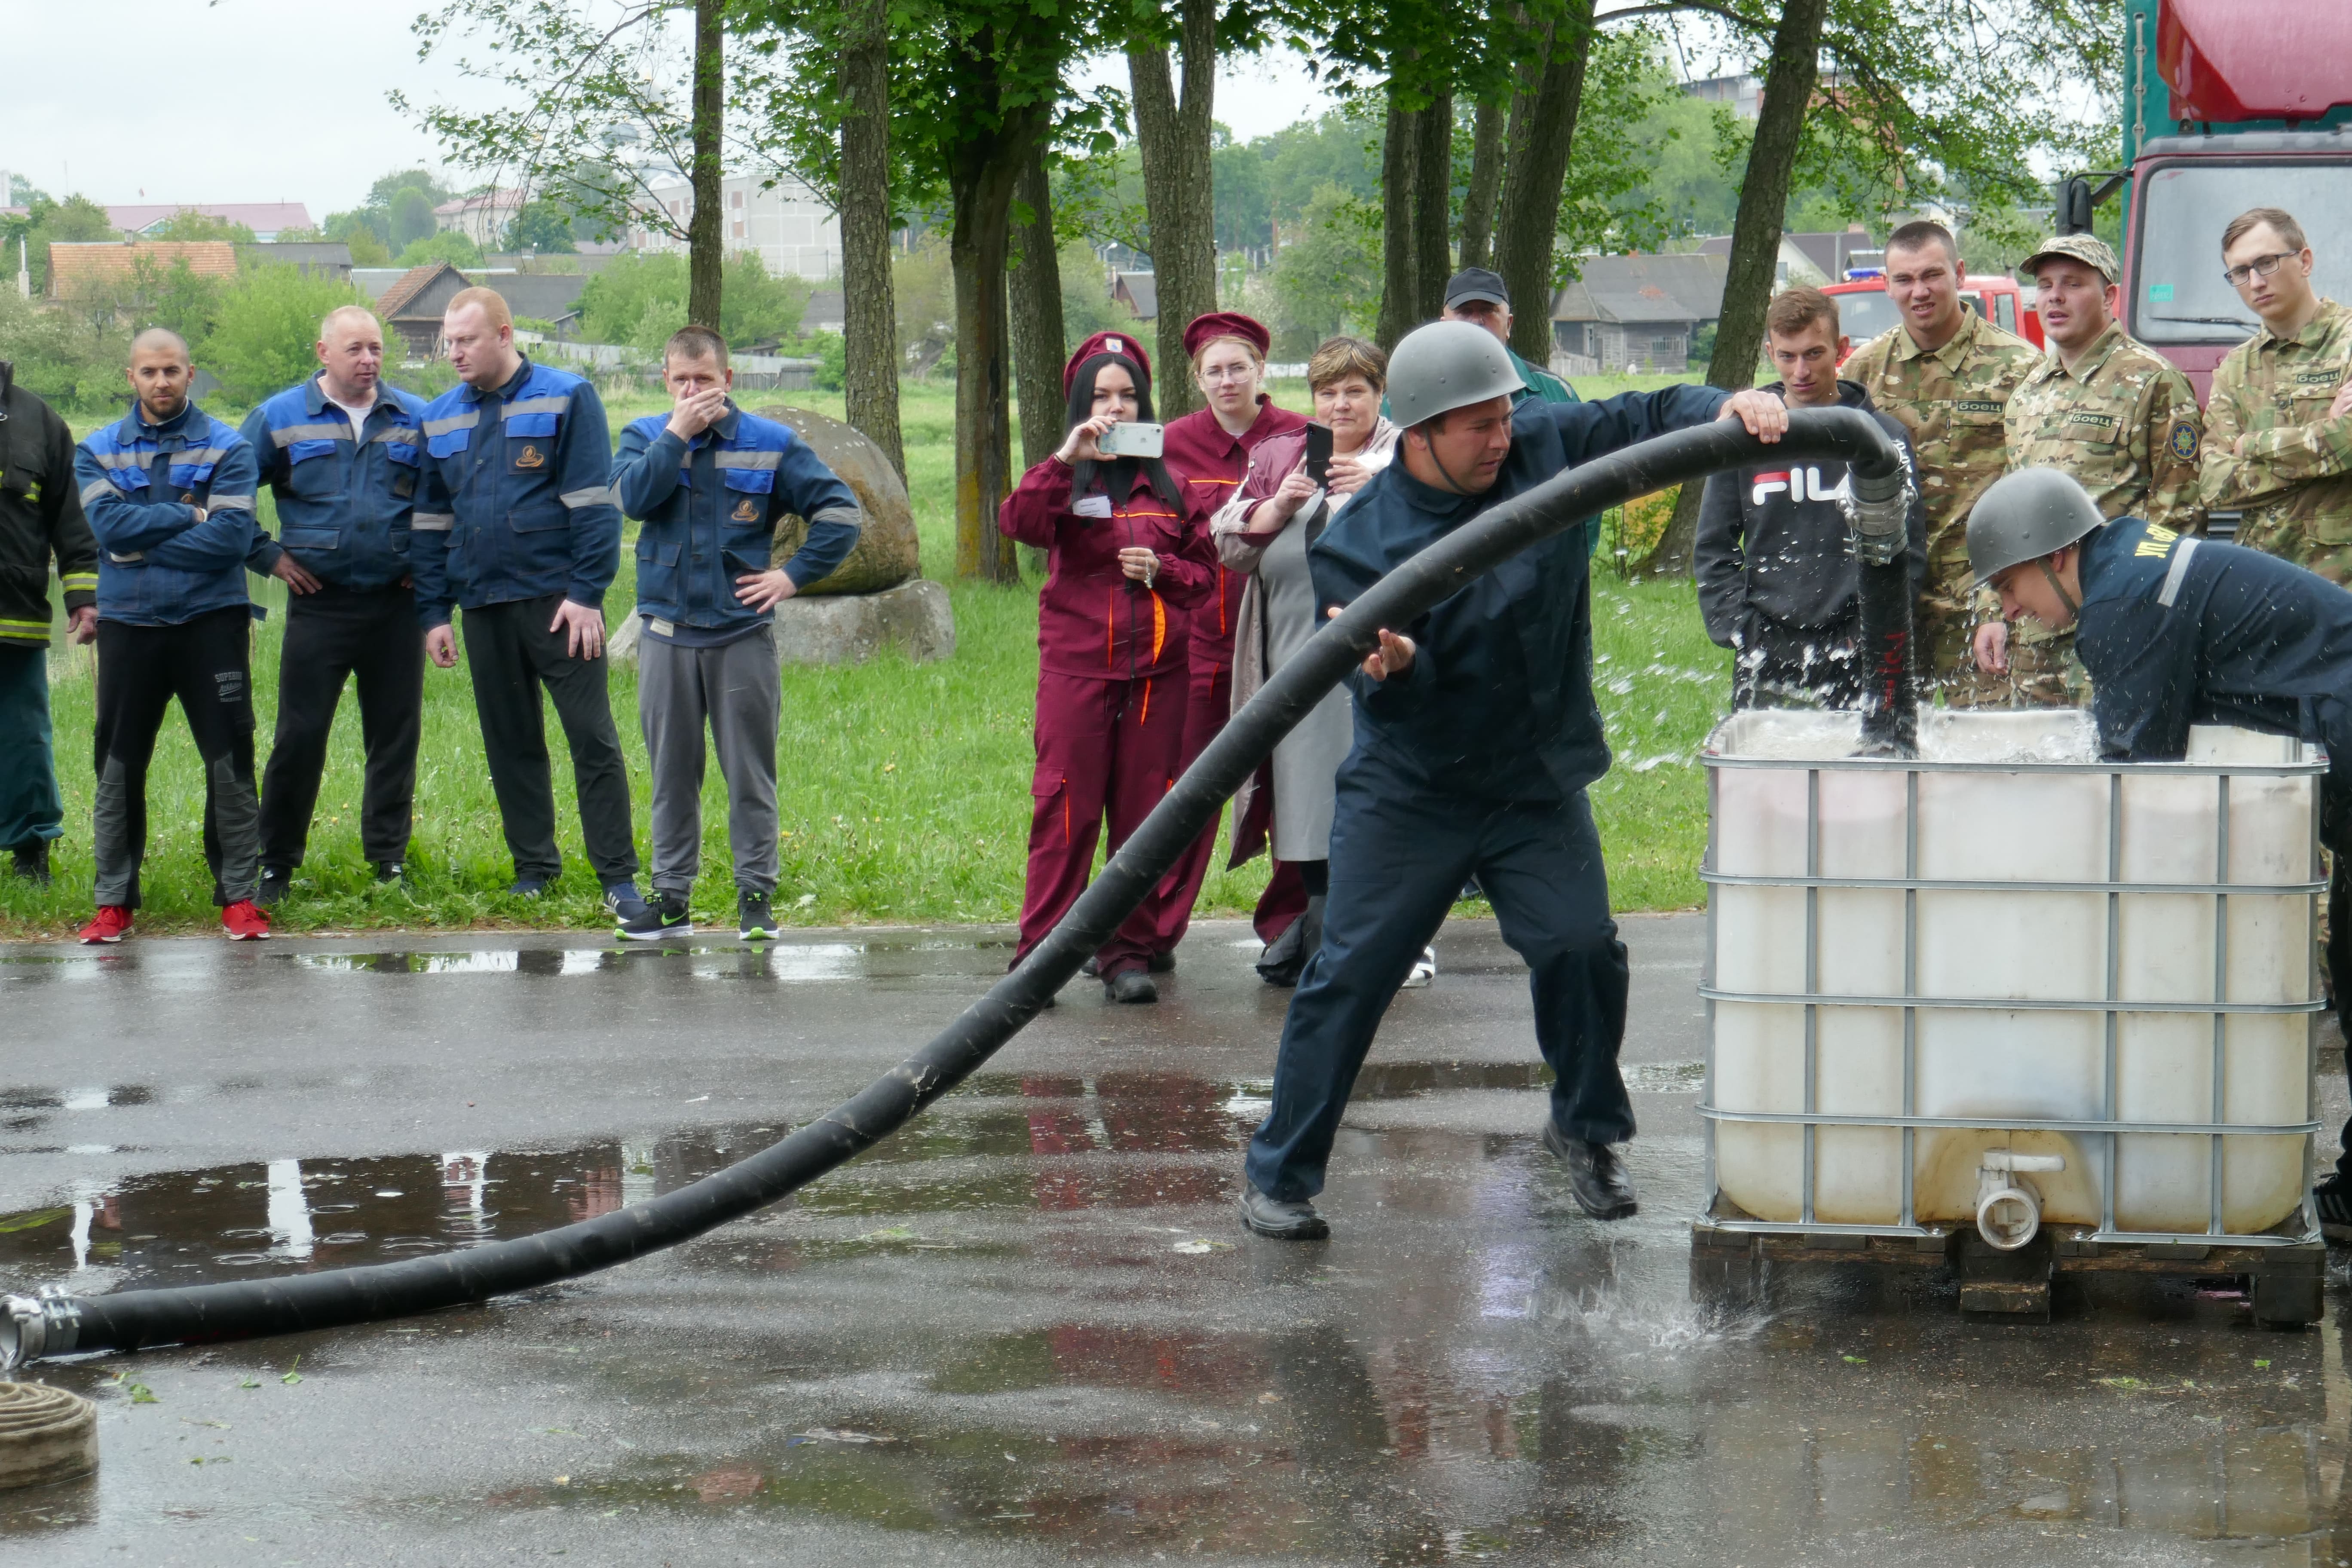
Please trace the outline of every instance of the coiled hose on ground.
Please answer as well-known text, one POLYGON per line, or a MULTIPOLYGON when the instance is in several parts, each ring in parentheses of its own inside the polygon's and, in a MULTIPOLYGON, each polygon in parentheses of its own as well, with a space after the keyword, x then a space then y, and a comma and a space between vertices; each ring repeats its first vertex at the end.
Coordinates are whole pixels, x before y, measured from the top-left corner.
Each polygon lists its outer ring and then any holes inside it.
POLYGON ((1376 645, 1379 627, 1401 628, 1520 550, 1630 499, 1736 466, 1806 458, 1845 459, 1854 473, 1861 533, 1882 529, 1887 505, 1898 519, 1906 476, 1899 449, 1872 418, 1855 410, 1792 410, 1786 437, 1768 447, 1732 419, 1673 433, 1578 467, 1479 515, 1399 567, 1329 623, 1267 682, 1178 782, 1044 942, 928 1045, 824 1116, 733 1165, 647 1202, 541 1234, 436 1256, 274 1279, 72 1298, 53 1289, 0 1301, 0 1368, 67 1354, 245 1339, 384 1321, 483 1300, 592 1273, 680 1243, 774 1203, 873 1146, 965 1079, 1024 1026, 1123 921, 1272 749, 1376 645))

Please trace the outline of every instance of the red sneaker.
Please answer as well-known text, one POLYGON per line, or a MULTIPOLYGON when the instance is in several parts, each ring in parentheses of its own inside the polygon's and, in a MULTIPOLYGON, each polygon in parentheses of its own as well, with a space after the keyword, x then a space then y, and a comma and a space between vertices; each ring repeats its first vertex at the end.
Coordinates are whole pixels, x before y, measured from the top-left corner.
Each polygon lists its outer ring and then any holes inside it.
POLYGON ((271 935, 269 916, 248 899, 236 901, 222 910, 222 922, 230 940, 240 941, 267 939, 271 935))
POLYGON ((79 931, 79 941, 86 944, 118 944, 130 931, 132 923, 132 911, 128 906, 100 906, 94 919, 79 931))

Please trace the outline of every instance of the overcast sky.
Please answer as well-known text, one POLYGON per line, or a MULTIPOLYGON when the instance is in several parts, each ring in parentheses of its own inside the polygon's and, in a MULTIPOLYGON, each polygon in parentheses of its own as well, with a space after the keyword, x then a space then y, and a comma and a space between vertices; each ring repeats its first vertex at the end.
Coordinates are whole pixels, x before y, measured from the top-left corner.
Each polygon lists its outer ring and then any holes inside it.
MULTIPOLYGON (((385 100, 394 87, 418 103, 488 104, 490 89, 462 78, 442 56, 419 64, 410 27, 415 4, 320 5, 316 0, 112 0, 100 10, 61 0, 8 5, 6 88, 0 94, 0 164, 56 196, 78 191, 103 204, 303 201, 315 221, 359 204, 376 177, 400 168, 442 165, 434 141, 385 100), (93 61, 108 48, 92 32, 131 42, 142 88, 134 93, 108 86, 93 61), (158 74, 185 85, 183 91, 148 89, 158 74)), ((1289 54, 1241 63, 1221 81, 1215 115, 1246 141, 1327 107, 1289 54)), ((1113 57, 1089 65, 1086 77, 1125 87, 1125 62, 1113 57)), ((457 184, 478 178, 455 172, 457 184)))

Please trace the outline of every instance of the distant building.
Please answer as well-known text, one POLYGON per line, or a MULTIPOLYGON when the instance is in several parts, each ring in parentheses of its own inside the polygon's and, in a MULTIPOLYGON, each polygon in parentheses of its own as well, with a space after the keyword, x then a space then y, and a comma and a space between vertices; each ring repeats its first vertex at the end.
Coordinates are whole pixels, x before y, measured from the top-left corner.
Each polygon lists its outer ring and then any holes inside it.
POLYGON ((86 300, 132 280, 142 265, 165 272, 184 262, 196 276, 232 277, 237 269, 236 247, 228 241, 52 242, 47 297, 58 300, 86 300))
POLYGON ((437 230, 458 232, 486 250, 503 244, 509 226, 526 202, 526 193, 519 188, 496 188, 445 202, 433 209, 437 230))
POLYGON ((320 277, 339 281, 350 281, 353 268, 348 243, 337 241, 299 241, 237 245, 236 251, 240 263, 294 266, 302 275, 320 277))
POLYGON ((273 242, 282 231, 313 229, 314 226, 304 203, 190 203, 109 205, 106 210, 110 223, 129 238, 149 234, 184 211, 238 224, 251 230, 257 242, 273 242))
POLYGON ((1718 319, 1727 269, 1727 256, 1701 253, 1655 256, 1597 256, 1580 258, 1580 278, 1558 290, 1551 312, 1556 353, 1570 358, 1572 369, 1599 372, 1638 371, 1680 374, 1689 369, 1692 339, 1701 326, 1718 319))
MULTIPOLYGON (((841 269, 842 247, 837 215, 812 188, 792 175, 778 175, 771 187, 766 175, 729 174, 722 177, 720 195, 724 209, 720 243, 730 254, 747 252, 757 255, 772 276, 793 275, 814 280, 836 277, 841 269)), ((652 181, 649 194, 673 224, 682 230, 693 216, 692 188, 681 176, 652 181)), ((647 253, 684 254, 687 247, 666 228, 640 223, 630 231, 633 243, 647 253)))
POLYGON ((845 332, 845 294, 841 289, 818 289, 810 296, 803 311, 802 328, 803 331, 827 331, 841 333, 845 332))
POLYGON ((470 275, 474 282, 494 289, 506 300, 510 313, 515 317, 546 321, 555 329, 551 336, 563 341, 579 337, 580 300, 589 278, 583 273, 538 273, 509 272, 497 275, 478 269, 470 275))
MULTIPOLYGON (((1782 235, 1776 267, 1775 289, 1844 281, 1850 270, 1874 268, 1883 264, 1884 253, 1863 226, 1856 224, 1843 231, 1782 235)), ((1701 254, 1728 256, 1732 242, 1728 236, 1704 238, 1699 245, 1701 254)))
POLYGON ((432 262, 409 269, 375 298, 376 310, 387 327, 402 340, 405 359, 422 362, 440 356, 440 326, 449 300, 472 282, 466 275, 446 262, 432 262))
POLYGON ((1114 302, 1125 307, 1138 321, 1153 321, 1157 316, 1156 274, 1149 271, 1118 271, 1112 274, 1111 298, 1114 302))
POLYGON ((1685 81, 1681 88, 1687 96, 1728 106, 1741 118, 1752 121, 1759 117, 1763 83, 1760 78, 1751 73, 1685 81))

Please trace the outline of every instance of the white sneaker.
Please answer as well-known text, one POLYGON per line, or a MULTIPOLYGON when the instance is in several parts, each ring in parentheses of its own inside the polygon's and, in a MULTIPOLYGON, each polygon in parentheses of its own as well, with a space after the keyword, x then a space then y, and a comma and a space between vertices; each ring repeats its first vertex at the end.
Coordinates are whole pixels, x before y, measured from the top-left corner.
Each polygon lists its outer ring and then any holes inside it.
POLYGON ((1436 955, 1433 945, 1424 948, 1422 957, 1415 963, 1402 984, 1402 988, 1423 988, 1432 984, 1436 973, 1436 955))

